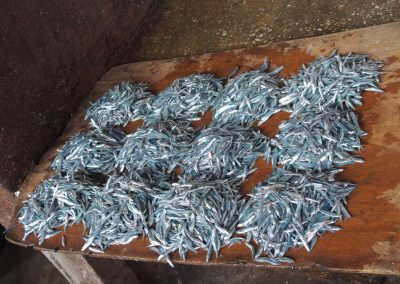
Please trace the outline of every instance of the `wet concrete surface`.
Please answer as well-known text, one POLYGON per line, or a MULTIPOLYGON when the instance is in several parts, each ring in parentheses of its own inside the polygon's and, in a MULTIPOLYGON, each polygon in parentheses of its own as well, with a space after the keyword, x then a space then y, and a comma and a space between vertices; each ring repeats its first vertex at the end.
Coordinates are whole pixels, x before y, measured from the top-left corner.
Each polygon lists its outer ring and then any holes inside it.
POLYGON ((148 60, 177 57, 253 46, 270 42, 315 36, 391 22, 400 20, 400 1, 396 0, 369 1, 359 0, 341 0, 337 1, 311 0, 282 1, 266 0, 201 1, 191 0, 178 0, 174 1, 160 1, 157 8, 145 21, 124 61, 127 63, 148 60))

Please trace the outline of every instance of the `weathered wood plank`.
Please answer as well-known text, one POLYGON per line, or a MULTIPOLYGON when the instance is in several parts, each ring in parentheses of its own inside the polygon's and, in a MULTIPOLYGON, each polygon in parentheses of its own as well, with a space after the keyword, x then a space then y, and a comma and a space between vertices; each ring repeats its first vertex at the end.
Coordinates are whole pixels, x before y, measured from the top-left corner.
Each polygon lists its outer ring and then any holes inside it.
MULTIPOLYGON (((303 249, 291 249, 288 254, 297 260, 293 267, 299 268, 336 270, 354 272, 393 274, 400 274, 400 209, 399 205, 400 187, 400 134, 399 130, 400 120, 400 22, 318 37, 270 44, 257 47, 183 58, 136 63, 119 66, 112 69, 97 83, 89 98, 90 101, 101 95, 115 83, 123 81, 143 81, 149 84, 152 91, 157 92, 164 88, 176 78, 196 72, 211 72, 219 76, 226 76, 238 65, 242 66, 241 71, 257 67, 267 58, 275 65, 285 65, 284 74, 289 75, 297 72, 301 64, 310 62, 319 55, 327 55, 334 50, 344 53, 350 52, 370 54, 373 58, 386 61, 381 85, 385 91, 383 95, 371 93, 365 93, 364 105, 358 108, 362 126, 369 134, 364 140, 365 147, 360 154, 367 163, 348 166, 340 178, 357 183, 358 187, 349 199, 348 208, 354 217, 339 224, 344 229, 334 234, 324 234, 310 254, 303 249)), ((52 174, 48 167, 58 148, 73 134, 87 127, 83 119, 84 114, 81 109, 71 120, 65 132, 56 143, 44 156, 40 164, 26 182, 21 192, 20 201, 24 200, 35 188, 42 179, 52 174)), ((36 239, 32 237, 22 242, 23 231, 21 225, 14 221, 15 226, 7 235, 8 240, 21 245, 34 245, 39 249, 57 249, 79 253, 82 245, 82 226, 71 227, 67 232, 67 248, 60 246, 60 236, 49 239, 41 246, 36 246, 36 239)), ((154 261, 158 257, 147 248, 147 239, 141 239, 127 245, 111 247, 102 254, 93 254, 100 257, 154 261)), ((211 264, 228 265, 226 264, 261 265, 252 262, 248 249, 240 244, 222 250, 220 258, 212 260, 211 264)), ((257 165, 260 169, 252 174, 243 187, 243 192, 249 192, 258 181, 265 179, 270 171, 270 166, 261 160, 257 165)), ((204 264, 204 251, 196 254, 190 254, 186 262, 194 264, 204 264)), ((261 130, 270 133, 279 123, 279 117, 265 123, 261 130)), ((82 109, 88 105, 85 101, 82 109)), ((176 256, 175 261, 181 261, 176 256)))
POLYGON ((89 263, 88 263, 83 255, 75 254, 71 254, 59 252, 43 251, 43 255, 54 265, 67 280, 70 284, 102 284, 104 283, 89 263))

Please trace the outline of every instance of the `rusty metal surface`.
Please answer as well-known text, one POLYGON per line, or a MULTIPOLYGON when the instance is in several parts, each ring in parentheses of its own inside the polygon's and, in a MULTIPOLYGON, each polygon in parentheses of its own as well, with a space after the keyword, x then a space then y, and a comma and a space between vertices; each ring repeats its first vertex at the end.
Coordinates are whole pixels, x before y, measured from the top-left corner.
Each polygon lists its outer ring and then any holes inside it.
MULTIPOLYGON (((265 58, 269 58, 273 65, 285 65, 285 75, 295 74, 302 63, 310 62, 319 55, 326 55, 335 49, 343 53, 347 52, 366 53, 377 59, 386 60, 381 85, 385 91, 384 95, 366 93, 364 97, 364 105, 358 108, 362 126, 369 134, 364 140, 365 149, 360 153, 367 163, 348 166, 341 177, 356 183, 359 187, 349 198, 348 207, 353 218, 340 223, 344 230, 333 234, 324 234, 310 254, 303 249, 291 249, 288 255, 296 259, 295 268, 400 275, 400 222, 398 217, 400 213, 399 201, 400 191, 400 134, 397 129, 400 124, 400 22, 318 37, 270 44, 252 48, 184 58, 144 62, 119 66, 112 69, 98 82, 90 96, 89 101, 100 96, 115 83, 122 81, 143 81, 148 83, 154 92, 160 91, 176 78, 196 72, 212 72, 219 76, 227 76, 236 65, 242 66, 241 71, 257 67, 265 58)), ((28 193, 33 191, 42 179, 53 173, 47 168, 56 154, 56 150, 73 134, 87 127, 83 119, 84 114, 82 110, 73 117, 64 133, 43 157, 41 162, 24 185, 20 198, 20 202, 26 198, 28 193)), ((54 249, 79 253, 83 242, 81 225, 72 227, 66 232, 67 246, 61 248, 61 235, 49 239, 39 247, 36 239, 32 236, 26 241, 22 241, 23 227, 14 219, 14 226, 7 234, 8 240, 21 245, 34 246, 39 250, 54 249)), ((157 255, 149 250, 147 239, 140 239, 128 245, 110 247, 104 254, 91 253, 91 255, 119 259, 133 259, 149 261, 156 261, 157 255)), ((211 264, 226 265, 233 264, 261 266, 251 261, 250 253, 244 245, 236 245, 222 250, 220 258, 212 260, 211 264)), ((271 170, 271 166, 260 160, 257 164, 258 170, 252 174, 242 188, 243 193, 249 192, 258 181, 265 179, 271 170)), ((283 117, 276 116, 260 128, 267 133, 274 132, 283 117)), ((205 252, 188 255, 187 263, 204 264, 205 252)), ((134 129, 139 123, 134 123, 127 128, 134 129)), ((175 262, 182 262, 176 257, 175 262)), ((82 107, 88 106, 86 101, 82 107)))

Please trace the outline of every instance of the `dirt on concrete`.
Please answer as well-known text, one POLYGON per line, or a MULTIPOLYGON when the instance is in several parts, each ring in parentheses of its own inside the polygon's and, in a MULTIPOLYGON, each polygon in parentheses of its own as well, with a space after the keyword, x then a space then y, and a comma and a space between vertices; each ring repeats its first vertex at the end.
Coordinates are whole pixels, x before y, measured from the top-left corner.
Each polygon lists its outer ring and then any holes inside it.
POLYGON ((253 46, 275 41, 287 40, 321 35, 396 21, 400 20, 400 1, 396 0, 369 1, 365 0, 340 0, 336 1, 316 0, 302 0, 286 1, 264 0, 201 1, 191 0, 177 0, 173 1, 160 1, 157 9, 146 20, 125 59, 126 63, 148 60, 177 57, 253 46))
POLYGON ((118 1, 92 0, 80 2, 72 1, 33 1, 2 1, 0 5, 0 94, 0 187, 14 192, 27 175, 38 162, 42 155, 62 132, 70 117, 90 91, 98 79, 110 68, 121 63, 121 59, 125 54, 136 30, 154 0, 126 0, 118 1))

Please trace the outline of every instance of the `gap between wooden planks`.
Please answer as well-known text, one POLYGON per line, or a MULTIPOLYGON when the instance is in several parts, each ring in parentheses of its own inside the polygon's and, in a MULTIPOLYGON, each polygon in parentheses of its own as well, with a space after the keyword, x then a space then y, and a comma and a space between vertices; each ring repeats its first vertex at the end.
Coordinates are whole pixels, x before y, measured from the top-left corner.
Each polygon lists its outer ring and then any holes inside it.
MULTIPOLYGON (((256 68, 267 58, 273 66, 286 65, 281 75, 287 76, 295 74, 303 63, 308 63, 318 56, 329 55, 334 49, 343 54, 350 52, 368 54, 375 59, 385 61, 381 87, 385 90, 385 94, 364 93, 364 105, 357 109, 363 128, 370 134, 363 140, 364 148, 360 154, 367 162, 346 167, 340 178, 357 184, 358 188, 352 193, 348 201, 348 208, 353 217, 338 224, 344 229, 336 233, 327 233, 322 236, 310 254, 304 249, 293 249, 287 254, 296 260, 294 268, 400 275, 400 128, 400 22, 388 24, 311 38, 275 43, 249 48, 182 58, 134 63, 118 66, 112 69, 103 76, 80 109, 73 117, 62 135, 43 157, 39 165, 28 178, 22 188, 18 204, 14 210, 13 225, 6 235, 9 241, 24 246, 32 246, 40 250, 56 250, 119 259, 132 259, 150 261, 156 261, 157 255, 149 250, 147 239, 140 239, 128 245, 114 246, 106 250, 104 254, 81 252, 82 241, 82 225, 73 226, 66 232, 67 246, 61 247, 61 234, 48 240, 42 246, 37 246, 37 241, 33 236, 22 242, 23 229, 14 216, 29 192, 33 192, 38 184, 53 173, 49 170, 49 165, 56 154, 56 150, 62 146, 68 138, 79 131, 87 129, 87 125, 84 119, 84 110, 89 102, 99 97, 114 84, 124 81, 138 82, 142 81, 147 83, 152 91, 156 93, 168 86, 174 79, 194 73, 210 72, 218 76, 227 76, 237 65, 241 67, 240 72, 256 68)), ((226 265, 233 264, 256 266, 265 265, 252 262, 248 249, 243 245, 237 245, 222 249, 220 257, 212 260, 210 264, 226 265)), ((266 178, 270 170, 266 164, 261 161, 257 172, 250 176, 242 191, 247 192, 259 181, 266 178)), ((205 251, 189 254, 186 263, 197 264, 205 264, 205 251)), ((262 129, 265 133, 276 128, 280 121, 279 117, 266 123, 262 129)), ((176 256, 174 262, 183 262, 176 256)))

